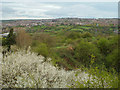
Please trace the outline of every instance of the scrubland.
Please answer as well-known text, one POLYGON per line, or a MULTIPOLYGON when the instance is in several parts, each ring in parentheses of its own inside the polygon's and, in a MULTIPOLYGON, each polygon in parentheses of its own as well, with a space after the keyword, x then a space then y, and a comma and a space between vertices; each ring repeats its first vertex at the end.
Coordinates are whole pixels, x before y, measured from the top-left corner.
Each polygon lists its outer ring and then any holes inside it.
POLYGON ((18 34, 13 34, 11 30, 11 32, 8 36, 2 39, 2 46, 0 50, 1 52, 8 47, 9 49, 11 45, 11 50, 3 57, 2 53, 0 53, 0 58, 1 62, 0 65, 2 69, 1 70, 1 77, 0 81, 3 88, 28 88, 83 88, 118 88, 119 78, 118 80, 119 74, 119 65, 118 49, 119 51, 118 44, 118 39, 119 35, 118 35, 113 31, 115 31, 117 27, 109 26, 104 27, 102 26, 95 26, 89 25, 85 26, 75 25, 66 25, 48 26, 43 25, 39 26, 34 26, 30 28, 23 27, 26 30, 22 30, 22 28, 16 32, 18 34))

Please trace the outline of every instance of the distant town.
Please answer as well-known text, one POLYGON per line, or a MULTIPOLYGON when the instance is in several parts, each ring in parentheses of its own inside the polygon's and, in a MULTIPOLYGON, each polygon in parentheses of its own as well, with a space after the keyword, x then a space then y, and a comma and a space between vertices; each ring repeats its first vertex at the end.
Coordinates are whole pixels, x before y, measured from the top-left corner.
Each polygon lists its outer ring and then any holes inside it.
POLYGON ((33 26, 44 25, 48 26, 63 25, 93 25, 108 26, 118 26, 118 19, 116 18, 100 18, 96 19, 86 18, 88 19, 84 18, 60 18, 56 19, 47 19, 33 20, 2 20, 2 30, 0 30, 0 33, 6 33, 8 32, 6 28, 9 27, 14 27, 18 26, 23 27, 21 26, 25 27, 29 27, 29 28, 33 26))

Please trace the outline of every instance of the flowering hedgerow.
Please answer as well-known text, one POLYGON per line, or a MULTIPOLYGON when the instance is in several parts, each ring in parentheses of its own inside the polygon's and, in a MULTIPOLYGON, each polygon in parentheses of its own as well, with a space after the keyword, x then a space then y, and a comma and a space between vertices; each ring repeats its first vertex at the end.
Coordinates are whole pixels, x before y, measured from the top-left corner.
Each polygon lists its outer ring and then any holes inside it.
MULTIPOLYGON (((88 83, 89 76, 90 75, 86 73, 79 70, 66 71, 63 69, 59 69, 51 64, 50 59, 49 57, 47 61, 44 61, 45 58, 43 56, 39 56, 35 53, 28 51, 27 52, 24 50, 20 50, 14 53, 12 53, 3 59, 5 60, 1 63, 2 65, 2 87, 5 88, 11 87, 12 88, 27 88, 25 87, 34 88, 60 88, 73 87, 77 87, 76 84, 79 84, 75 82, 79 82, 82 87, 86 87, 87 81, 88 83), (79 73, 76 76, 76 74, 78 71, 79 73)), ((90 82, 91 84, 93 83, 91 82, 90 82)), ((97 86, 98 85, 94 86, 97 87, 97 86)), ((1 55, 2 57, 2 54, 1 55)))

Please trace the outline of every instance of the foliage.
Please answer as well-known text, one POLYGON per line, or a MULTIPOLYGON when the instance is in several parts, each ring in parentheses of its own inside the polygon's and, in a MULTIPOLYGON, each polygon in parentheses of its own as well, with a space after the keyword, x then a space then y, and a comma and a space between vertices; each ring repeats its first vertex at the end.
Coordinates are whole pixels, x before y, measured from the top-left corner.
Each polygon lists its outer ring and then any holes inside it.
POLYGON ((98 42, 97 44, 99 49, 100 49, 101 53, 106 56, 110 51, 110 44, 108 40, 104 38, 101 38, 98 42))
MULTIPOLYGON (((55 88, 60 87, 65 88, 63 87, 80 88, 114 88, 118 87, 117 83, 119 82, 118 77, 117 75, 119 71, 118 70, 119 66, 118 65, 119 61, 118 48, 118 36, 112 31, 117 27, 110 27, 113 29, 109 29, 111 28, 107 26, 97 26, 99 27, 88 25, 72 25, 74 24, 67 25, 61 24, 63 25, 49 25, 44 25, 32 26, 28 28, 26 26, 25 29, 27 28, 27 30, 20 29, 17 33, 16 41, 16 45, 20 47, 26 47, 31 46, 31 52, 26 52, 19 48, 16 52, 16 46, 13 46, 14 52, 4 58, 4 63, 0 64, 3 66, 3 83, 4 87, 19 87, 17 88, 24 87, 34 87, 38 88, 38 87, 42 88, 55 87, 55 88), (44 56, 44 58, 40 57, 44 56), (27 31, 28 33, 24 32, 27 31)), ((6 43, 6 38, 3 38, 3 44, 6 43)))
POLYGON ((75 60, 73 54, 74 54, 74 51, 72 50, 72 47, 71 48, 70 47, 66 47, 66 48, 59 48, 59 49, 57 49, 56 51, 54 50, 54 52, 55 54, 51 56, 53 57, 53 60, 51 61, 56 62, 56 64, 58 64, 58 66, 65 68, 66 70, 72 70, 73 68, 76 68, 77 66, 79 66, 79 62, 77 62, 77 60, 75 60), (54 56, 54 55, 56 55, 54 56), (55 58, 55 59, 54 58, 55 58), (55 61, 54 61, 55 60, 55 61), (56 61, 57 61, 57 62, 56 61))
POLYGON ((117 71, 118 67, 118 59, 119 61, 118 54, 118 38, 119 37, 115 36, 109 39, 101 38, 98 42, 97 44, 99 49, 100 50, 103 57, 102 56, 102 61, 106 66, 108 68, 113 68, 114 67, 117 71))
POLYGON ((91 33, 87 32, 83 33, 81 36, 84 38, 92 37, 91 33))
POLYGON ((37 43, 35 47, 33 47, 33 51, 37 53, 39 54, 37 55, 42 55, 46 58, 49 54, 48 48, 46 44, 44 43, 37 43))
POLYGON ((87 42, 81 41, 75 48, 75 53, 74 51, 76 60, 85 65, 88 66, 90 62, 91 56, 92 53, 95 57, 97 63, 100 63, 100 56, 101 56, 97 47, 93 44, 89 42, 87 42))
POLYGON ((21 48, 25 48, 29 46, 30 46, 32 41, 30 35, 25 32, 25 30, 19 30, 18 32, 17 30, 16 42, 17 46, 21 48))
MULTIPOLYGON (((104 85, 104 88, 117 88, 118 86, 117 87, 118 80, 116 71, 113 68, 110 73, 106 71, 105 67, 102 68, 105 68, 101 70, 96 67, 97 68, 93 68, 91 67, 90 69, 84 68, 83 67, 84 71, 82 71, 79 69, 74 70, 70 71, 65 71, 63 68, 59 69, 51 64, 51 62, 49 58, 47 61, 43 62, 44 61, 44 57, 40 56, 37 56, 36 54, 29 51, 26 53, 27 52, 23 50, 23 51, 20 50, 16 53, 14 53, 5 58, 4 63, 2 62, 2 82, 2 88, 65 88, 69 87, 76 88, 98 88, 103 88, 104 85)), ((94 62, 94 55, 92 55, 91 58, 91 66, 94 62)), ((3 55, 1 54, 0 54, 1 57, 3 55)))
POLYGON ((10 28, 10 30, 8 36, 4 37, 2 40, 2 45, 5 46, 10 46, 16 43, 15 40, 15 34, 13 32, 13 28, 10 28))
MULTIPOLYGON (((83 85, 80 80, 74 80, 75 84, 71 86, 68 87, 72 88, 118 88, 118 81, 119 83, 118 74, 112 67, 112 70, 108 72, 104 65, 101 66, 103 67, 99 69, 98 67, 93 68, 92 66, 95 61, 95 57, 96 56, 92 55, 91 56, 90 68, 89 69, 84 67, 82 68, 88 72, 89 73, 88 78, 85 82, 84 79, 82 82, 85 84, 83 85)), ((77 77, 80 72, 77 72, 76 74, 76 78, 77 77)), ((80 79, 82 79, 81 77, 80 79)))
POLYGON ((56 40, 56 38, 49 35, 50 34, 41 33, 40 34, 36 34, 33 36, 33 40, 37 40, 42 43, 47 43, 45 44, 49 47, 55 46, 56 40))
POLYGON ((76 32, 69 32, 66 34, 67 38, 71 39, 75 39, 80 38, 80 34, 76 32))
POLYGON ((119 65, 118 65, 120 58, 118 56, 118 49, 114 49, 106 58, 106 63, 105 63, 107 67, 110 67, 108 68, 113 67, 118 71, 119 65))

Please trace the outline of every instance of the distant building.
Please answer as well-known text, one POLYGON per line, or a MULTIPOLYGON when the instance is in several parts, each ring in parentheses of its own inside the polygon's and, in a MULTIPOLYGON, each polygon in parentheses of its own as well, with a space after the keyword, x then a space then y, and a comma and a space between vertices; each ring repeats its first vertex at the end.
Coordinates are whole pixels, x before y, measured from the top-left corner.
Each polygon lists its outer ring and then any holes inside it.
POLYGON ((9 33, 2 33, 4 34, 0 34, 0 37, 7 37, 9 33))

